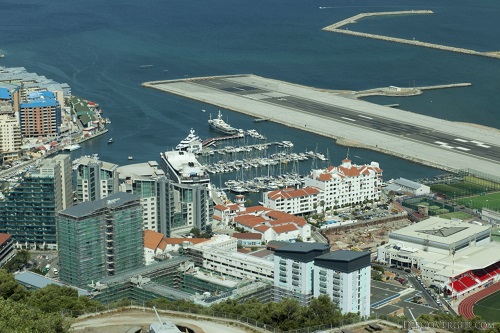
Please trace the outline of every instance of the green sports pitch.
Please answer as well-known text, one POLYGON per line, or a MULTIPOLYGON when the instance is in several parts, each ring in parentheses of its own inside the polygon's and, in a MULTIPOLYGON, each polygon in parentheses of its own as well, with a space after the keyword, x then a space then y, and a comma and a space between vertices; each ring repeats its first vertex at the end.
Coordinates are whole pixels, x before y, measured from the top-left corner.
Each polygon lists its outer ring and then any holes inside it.
POLYGON ((489 194, 466 198, 457 199, 457 202, 466 206, 470 208, 475 209, 487 208, 496 211, 500 211, 500 193, 498 192, 489 194))
POLYGON ((474 305, 473 309, 474 315, 482 317, 480 319, 490 322, 496 322, 500 321, 500 290, 480 300, 474 305))

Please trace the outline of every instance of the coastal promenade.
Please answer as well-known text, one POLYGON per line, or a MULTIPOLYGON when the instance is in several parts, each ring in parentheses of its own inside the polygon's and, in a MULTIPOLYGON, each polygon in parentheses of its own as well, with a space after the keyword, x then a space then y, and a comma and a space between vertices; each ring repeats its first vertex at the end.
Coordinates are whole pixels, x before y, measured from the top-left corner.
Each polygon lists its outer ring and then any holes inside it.
POLYGON ((472 169, 489 174, 496 174, 500 160, 500 130, 479 125, 454 122, 370 103, 327 90, 313 88, 251 75, 232 75, 149 82, 143 84, 143 86, 192 99, 249 115, 255 118, 260 118, 335 139, 341 145, 370 149, 445 170, 472 169))
POLYGON ((414 39, 406 39, 380 35, 360 32, 352 31, 346 28, 344 29, 339 29, 346 26, 346 25, 355 23, 360 20, 369 17, 377 16, 400 15, 425 14, 432 14, 433 12, 429 10, 417 10, 413 11, 380 12, 366 13, 361 13, 323 28, 322 30, 338 33, 380 40, 429 48, 452 52, 485 57, 500 59, 500 52, 481 52, 469 49, 462 48, 443 45, 419 41, 414 39))

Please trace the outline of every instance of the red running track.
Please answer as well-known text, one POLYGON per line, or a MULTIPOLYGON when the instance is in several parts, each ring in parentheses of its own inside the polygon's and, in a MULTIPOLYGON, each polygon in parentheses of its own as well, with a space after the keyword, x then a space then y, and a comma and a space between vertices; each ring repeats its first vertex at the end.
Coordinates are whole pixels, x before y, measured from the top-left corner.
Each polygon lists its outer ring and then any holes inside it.
POLYGON ((466 318, 470 319, 474 318, 473 308, 475 304, 481 299, 499 290, 500 290, 500 282, 498 282, 466 298, 459 304, 458 309, 458 313, 466 318))

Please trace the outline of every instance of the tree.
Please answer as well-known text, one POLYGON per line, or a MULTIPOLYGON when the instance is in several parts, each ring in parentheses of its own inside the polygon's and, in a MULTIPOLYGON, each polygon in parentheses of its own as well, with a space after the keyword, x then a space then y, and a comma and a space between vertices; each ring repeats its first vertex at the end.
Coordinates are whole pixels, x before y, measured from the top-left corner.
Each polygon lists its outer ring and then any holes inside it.
POLYGON ((16 301, 20 301, 26 299, 29 295, 28 291, 24 288, 15 280, 13 275, 2 269, 0 269, 0 299, 10 299, 16 301))
POLYGON ((0 331, 5 332, 17 332, 21 333, 40 332, 49 332, 64 333, 69 332, 70 325, 70 321, 66 319, 59 313, 53 313, 47 314, 36 308, 31 307, 21 302, 16 302, 12 300, 7 300, 0 298, 0 331))
POLYGON ((15 256, 8 261, 2 268, 11 273, 21 270, 28 262, 30 258, 30 254, 28 250, 21 250, 17 252, 15 256))
POLYGON ((198 228, 195 227, 190 230, 191 235, 192 233, 194 238, 200 238, 201 232, 202 231, 198 228))
POLYGON ((33 291, 27 300, 27 304, 37 308, 44 312, 49 313, 59 312, 69 310, 72 316, 76 316, 97 308, 103 308, 102 304, 96 301, 90 299, 84 296, 78 296, 77 290, 73 288, 52 284, 46 285, 46 287, 33 291))

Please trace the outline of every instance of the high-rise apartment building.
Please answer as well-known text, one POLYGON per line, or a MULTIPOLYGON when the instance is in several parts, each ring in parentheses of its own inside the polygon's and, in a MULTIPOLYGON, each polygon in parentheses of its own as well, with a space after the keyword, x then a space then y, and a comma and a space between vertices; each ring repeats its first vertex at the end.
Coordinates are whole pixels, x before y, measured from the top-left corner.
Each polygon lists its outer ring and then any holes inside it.
POLYGON ((12 159, 18 157, 21 145, 21 134, 20 127, 18 121, 14 116, 7 114, 0 114, 0 158, 7 160, 12 159))
POLYGON ((363 317, 370 316, 370 281, 371 275, 370 252, 345 251, 341 250, 332 252, 327 244, 311 243, 298 243, 284 246, 275 250, 274 259, 274 271, 275 301, 280 301, 287 298, 295 298, 303 305, 308 305, 313 297, 318 297, 322 295, 328 295, 343 313, 358 313, 363 317))
POLYGON ((295 298, 303 305, 308 305, 314 294, 313 288, 314 258, 327 253, 331 250, 328 244, 298 242, 275 249, 274 258, 274 271, 275 301, 280 301, 287 298, 295 298))
POLYGON ((7 160, 18 157, 21 145, 21 133, 18 119, 16 113, 14 112, 11 94, 7 88, 0 87, 0 158, 7 160))
POLYGON ((38 92, 32 92, 27 94, 27 100, 19 105, 19 116, 22 135, 27 138, 35 138, 49 136, 56 136, 59 132, 59 128, 61 124, 61 107, 53 92, 45 91, 38 92))
POLYGON ((71 204, 71 168, 69 155, 59 155, 52 158, 45 159, 41 165, 35 170, 26 174, 19 184, 11 189, 4 202, 0 202, 0 231, 12 234, 16 247, 33 248, 39 247, 44 248, 57 249, 55 216, 57 212, 65 208, 71 204))
POLYGON ((314 298, 324 294, 329 295, 333 302, 337 304, 342 313, 359 313, 361 317, 366 317, 370 316, 370 287, 371 277, 370 252, 363 252, 338 250, 319 256, 314 259, 314 298))
POLYGON ((119 192, 99 200, 80 203, 58 213, 57 218, 60 274, 61 281, 83 288, 95 281, 108 276, 112 276, 144 265, 143 248, 142 215, 142 207, 138 196, 126 193, 119 192))
POLYGON ((168 235, 178 235, 188 232, 194 227, 205 230, 209 223, 213 208, 212 200, 209 194, 210 179, 204 168, 197 160, 193 153, 178 151, 169 151, 161 154, 161 167, 170 180, 165 184, 167 192, 167 225, 161 227, 160 232, 165 233, 163 230, 167 230, 168 235))
POLYGON ((85 156, 80 158, 77 163, 76 174, 76 194, 78 202, 82 202, 99 200, 105 198, 110 195, 118 192, 119 182, 119 176, 117 171, 118 165, 102 161, 98 159, 97 155, 90 157, 85 156))
POLYGON ((120 181, 119 188, 119 192, 133 193, 140 197, 140 201, 143 208, 143 229, 156 231, 168 236, 170 228, 167 222, 168 194, 168 186, 166 185, 168 181, 163 170, 158 168, 158 163, 154 161, 149 162, 122 166, 117 169, 120 181))

